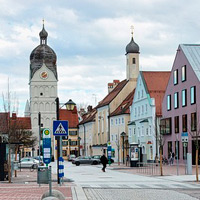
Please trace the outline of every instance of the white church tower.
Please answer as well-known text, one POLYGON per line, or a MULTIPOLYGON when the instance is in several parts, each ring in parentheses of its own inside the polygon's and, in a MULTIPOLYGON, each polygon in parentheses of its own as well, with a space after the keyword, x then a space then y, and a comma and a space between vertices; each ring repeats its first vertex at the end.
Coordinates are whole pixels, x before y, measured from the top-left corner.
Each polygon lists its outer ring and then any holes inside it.
POLYGON ((126 46, 126 57, 127 61, 126 68, 126 78, 127 80, 136 81, 137 83, 137 79, 139 74, 139 47, 137 43, 136 44, 133 38, 133 26, 130 28, 132 29, 131 33, 132 35, 130 43, 126 46))
MULTIPOLYGON (((31 118, 32 130, 37 138, 39 138, 38 114, 41 113, 41 118, 42 128, 48 128, 51 130, 52 144, 52 155, 54 155, 54 148, 53 125, 53 120, 56 120, 56 104, 55 100, 57 97, 57 84, 58 80, 57 73, 57 64, 56 66, 57 57, 55 53, 47 44, 47 38, 48 34, 45 29, 43 23, 43 30, 39 33, 40 39, 40 44, 34 49, 30 55, 30 83, 29 81, 30 89, 30 114, 31 118)), ((37 145, 37 152, 39 148, 39 142, 37 145)))

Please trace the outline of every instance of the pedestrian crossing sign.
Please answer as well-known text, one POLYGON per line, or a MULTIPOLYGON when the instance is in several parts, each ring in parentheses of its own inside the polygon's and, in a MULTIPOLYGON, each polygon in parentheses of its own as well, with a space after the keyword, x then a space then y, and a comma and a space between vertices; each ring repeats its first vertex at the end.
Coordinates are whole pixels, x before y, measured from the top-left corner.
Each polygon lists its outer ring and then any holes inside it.
POLYGON ((68 121, 58 120, 57 121, 53 121, 53 135, 56 136, 68 136, 68 121))

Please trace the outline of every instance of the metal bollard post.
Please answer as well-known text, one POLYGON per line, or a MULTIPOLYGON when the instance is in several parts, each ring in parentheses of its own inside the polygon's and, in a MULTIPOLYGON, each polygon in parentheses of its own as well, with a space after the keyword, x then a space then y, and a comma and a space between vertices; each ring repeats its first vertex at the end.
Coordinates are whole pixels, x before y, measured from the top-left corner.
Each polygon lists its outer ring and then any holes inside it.
POLYGON ((51 174, 51 166, 49 166, 49 196, 52 196, 52 187, 51 174))

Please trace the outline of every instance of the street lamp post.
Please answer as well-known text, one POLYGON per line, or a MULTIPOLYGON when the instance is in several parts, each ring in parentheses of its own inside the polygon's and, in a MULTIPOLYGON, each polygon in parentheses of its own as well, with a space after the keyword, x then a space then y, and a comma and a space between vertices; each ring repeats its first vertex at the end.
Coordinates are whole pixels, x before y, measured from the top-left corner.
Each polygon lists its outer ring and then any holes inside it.
POLYGON ((126 135, 125 131, 124 133, 123 131, 121 134, 123 141, 123 164, 125 164, 125 161, 124 156, 125 158, 124 153, 124 138, 126 135))
MULTIPOLYGON (((57 146, 57 183, 60 184, 59 169, 59 164, 60 150, 60 144, 61 146, 60 141, 60 136, 56 136, 57 146)), ((59 119, 59 98, 57 97, 55 101, 56 101, 56 111, 57 117, 56 117, 58 121, 59 119)))
POLYGON ((78 156, 80 156, 80 143, 81 137, 78 137, 78 156))
POLYGON ((68 139, 69 149, 69 157, 70 155, 70 151, 71 139, 68 139))

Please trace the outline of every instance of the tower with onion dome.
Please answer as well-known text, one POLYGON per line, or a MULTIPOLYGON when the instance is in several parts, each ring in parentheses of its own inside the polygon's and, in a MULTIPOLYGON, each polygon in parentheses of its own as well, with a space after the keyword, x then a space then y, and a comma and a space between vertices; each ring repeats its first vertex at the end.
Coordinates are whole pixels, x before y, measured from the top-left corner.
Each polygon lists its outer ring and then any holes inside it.
MULTIPOLYGON (((44 27, 43 23, 43 28, 39 34, 40 40, 40 44, 31 52, 30 57, 30 75, 29 79, 30 91, 30 111, 32 130, 34 132, 35 136, 39 137, 38 118, 38 113, 41 112, 41 121, 43 128, 49 128, 52 134, 53 128, 53 120, 56 120, 56 105, 55 100, 57 96, 57 84, 58 80, 57 71, 57 64, 56 66, 57 57, 54 51, 47 44, 47 40, 48 34, 44 27)), ((54 140, 52 135, 52 151, 54 151, 54 140)), ((37 146, 37 151, 39 148, 39 143, 37 146)), ((54 152, 51 153, 54 154, 54 152)))
POLYGON ((132 29, 131 33, 132 35, 130 43, 126 46, 126 63, 127 61, 126 68, 126 79, 128 80, 132 80, 137 81, 137 78, 139 74, 139 47, 137 43, 136 44, 133 38, 133 26, 132 29))

